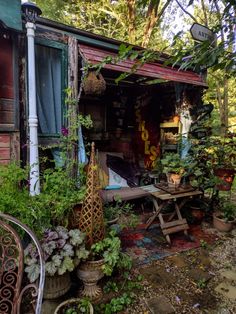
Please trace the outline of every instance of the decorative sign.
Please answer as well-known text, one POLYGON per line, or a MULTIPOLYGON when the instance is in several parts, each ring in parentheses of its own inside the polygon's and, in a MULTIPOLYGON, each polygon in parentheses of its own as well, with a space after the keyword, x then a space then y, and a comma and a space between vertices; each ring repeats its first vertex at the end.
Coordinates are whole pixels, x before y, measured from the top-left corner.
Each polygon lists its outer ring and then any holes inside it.
POLYGON ((157 130, 153 131, 151 125, 146 120, 143 116, 144 112, 143 111, 142 101, 139 101, 135 107, 135 111, 136 121, 138 127, 139 139, 139 149, 141 149, 144 157, 144 165, 146 169, 152 169, 159 154, 158 149, 158 142, 156 136, 153 136, 157 134, 157 130))
POLYGON ((198 41, 203 41, 201 42, 208 40, 212 42, 215 40, 215 35, 213 31, 212 31, 208 28, 204 26, 197 23, 195 23, 191 26, 190 31, 190 32, 193 38, 194 39, 198 41))

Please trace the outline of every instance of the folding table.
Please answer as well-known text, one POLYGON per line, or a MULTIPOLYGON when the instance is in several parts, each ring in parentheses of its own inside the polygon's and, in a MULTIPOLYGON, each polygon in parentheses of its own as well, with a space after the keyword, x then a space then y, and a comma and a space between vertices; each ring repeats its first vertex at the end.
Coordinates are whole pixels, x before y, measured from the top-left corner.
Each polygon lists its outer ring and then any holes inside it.
POLYGON ((189 226, 186 219, 183 218, 181 214, 181 209, 186 203, 188 201, 194 197, 202 195, 202 192, 198 190, 194 190, 186 192, 182 191, 177 194, 171 194, 166 191, 159 189, 159 191, 153 192, 150 193, 154 206, 155 213, 148 219, 146 229, 148 229, 155 219, 158 217, 160 222, 160 226, 162 231, 165 236, 168 243, 171 243, 170 237, 169 235, 176 232, 183 231, 188 236, 188 232, 189 226), (163 212, 163 208, 170 202, 174 202, 175 210, 169 215, 166 221, 164 219, 163 212))

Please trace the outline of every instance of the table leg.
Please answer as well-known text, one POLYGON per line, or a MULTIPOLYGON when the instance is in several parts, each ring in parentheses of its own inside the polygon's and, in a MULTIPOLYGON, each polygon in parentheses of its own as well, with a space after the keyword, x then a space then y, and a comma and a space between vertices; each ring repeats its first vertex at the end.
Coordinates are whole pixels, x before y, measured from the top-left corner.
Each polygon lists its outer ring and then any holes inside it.
POLYGON ((154 198, 152 198, 153 204, 154 204, 155 212, 147 221, 146 224, 147 224, 145 229, 147 230, 159 214, 164 205, 164 203, 162 203, 159 207, 157 200, 154 198))

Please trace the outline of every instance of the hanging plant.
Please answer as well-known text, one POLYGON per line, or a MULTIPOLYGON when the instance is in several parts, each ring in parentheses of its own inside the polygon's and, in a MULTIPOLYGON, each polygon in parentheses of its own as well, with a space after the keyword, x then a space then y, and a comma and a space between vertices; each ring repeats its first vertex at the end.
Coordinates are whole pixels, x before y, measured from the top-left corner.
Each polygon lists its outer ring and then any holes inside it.
POLYGON ((97 75, 96 71, 90 71, 86 77, 84 78, 83 85, 83 89, 86 95, 100 95, 105 92, 106 86, 106 82, 101 73, 98 73, 97 75))

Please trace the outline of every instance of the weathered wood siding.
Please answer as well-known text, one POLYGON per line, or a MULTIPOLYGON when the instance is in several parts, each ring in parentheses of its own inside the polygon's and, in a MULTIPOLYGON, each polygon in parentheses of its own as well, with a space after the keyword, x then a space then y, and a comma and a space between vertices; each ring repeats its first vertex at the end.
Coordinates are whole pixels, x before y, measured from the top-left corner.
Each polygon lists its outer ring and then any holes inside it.
POLYGON ((14 101, 14 93, 13 70, 13 49, 11 40, 6 38, 0 37, 0 74, 1 72, 0 79, 0 126, 1 128, 14 126, 14 107, 13 109, 14 101))
POLYGON ((14 160, 19 160, 19 153, 20 155, 19 148, 19 133, 17 132, 13 132, 15 133, 0 133, 0 164, 6 164, 14 160))

